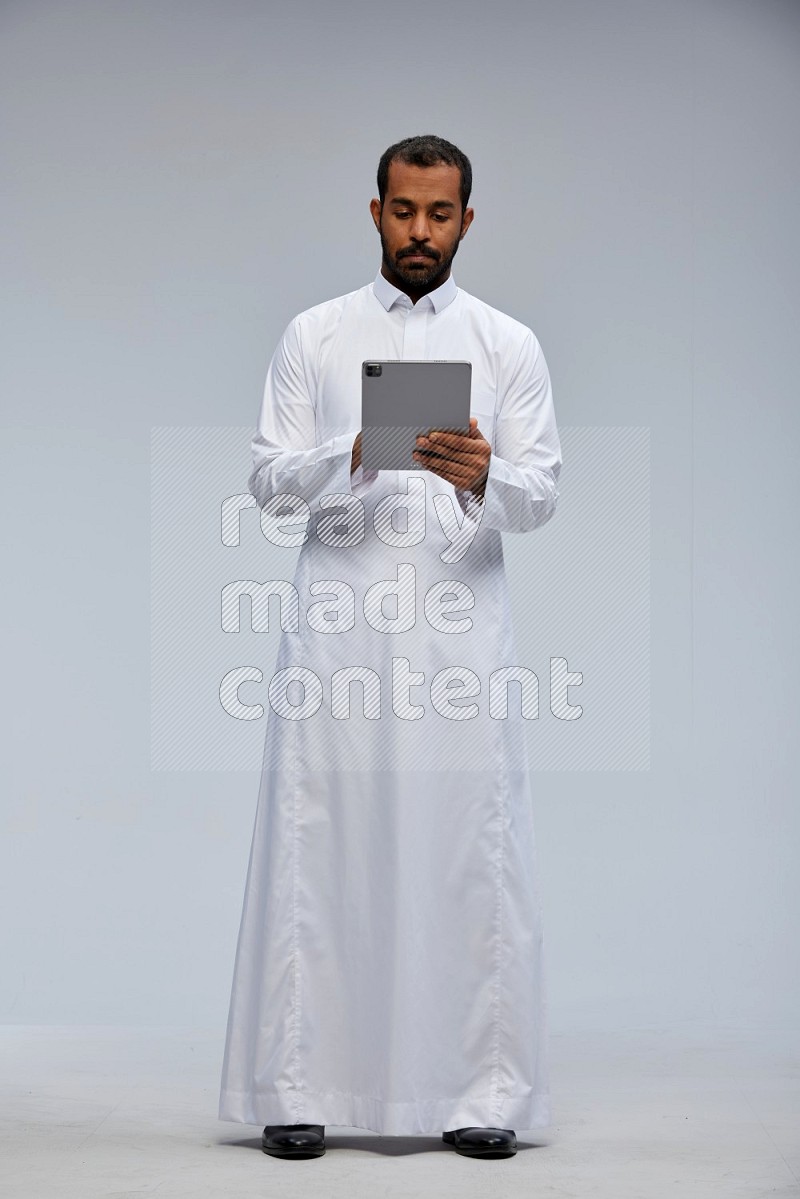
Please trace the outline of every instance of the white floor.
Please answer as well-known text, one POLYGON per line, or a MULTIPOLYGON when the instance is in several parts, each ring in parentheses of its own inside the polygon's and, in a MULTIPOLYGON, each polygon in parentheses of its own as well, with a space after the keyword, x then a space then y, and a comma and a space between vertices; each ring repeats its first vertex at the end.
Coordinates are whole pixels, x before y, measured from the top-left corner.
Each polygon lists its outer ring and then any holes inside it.
POLYGON ((220 1122, 215 1116, 224 1029, 2 1026, 2 1153, 0 1157, 0 1193, 14 1199, 142 1199, 249 1199, 256 1196, 377 1197, 541 1197, 565 1199, 615 1199, 800 1197, 800 1032, 702 1028, 551 1035, 551 1086, 554 1122, 547 1130, 517 1131, 519 1153, 509 1159, 479 1161, 462 1158, 434 1136, 386 1137, 340 1126, 326 1129, 327 1154, 317 1159, 281 1161, 260 1152, 260 1128, 220 1122))

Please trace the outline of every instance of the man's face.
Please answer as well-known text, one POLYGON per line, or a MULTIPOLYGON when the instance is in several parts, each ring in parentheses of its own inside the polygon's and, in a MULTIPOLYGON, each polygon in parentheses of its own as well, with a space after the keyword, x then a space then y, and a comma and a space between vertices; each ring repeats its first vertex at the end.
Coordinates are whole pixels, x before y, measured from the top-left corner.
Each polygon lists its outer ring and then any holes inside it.
POLYGON ((426 168, 394 161, 389 166, 387 190, 384 203, 374 199, 370 205, 373 219, 380 234, 385 271, 398 285, 413 291, 426 292, 443 283, 449 275, 451 264, 460 242, 472 220, 474 210, 467 208, 462 217, 460 194, 460 172, 457 167, 441 163, 426 168))

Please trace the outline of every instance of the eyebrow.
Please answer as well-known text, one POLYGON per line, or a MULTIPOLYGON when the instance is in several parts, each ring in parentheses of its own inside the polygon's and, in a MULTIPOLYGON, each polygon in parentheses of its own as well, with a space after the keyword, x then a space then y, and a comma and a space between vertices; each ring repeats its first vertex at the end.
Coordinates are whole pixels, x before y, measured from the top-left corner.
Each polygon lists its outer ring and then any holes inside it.
MULTIPOLYGON (((454 208, 455 206, 453 202, 444 199, 434 201, 428 206, 434 208, 454 208)), ((410 199, 403 197, 395 197, 390 200, 390 204, 400 204, 415 207, 415 202, 410 199)))

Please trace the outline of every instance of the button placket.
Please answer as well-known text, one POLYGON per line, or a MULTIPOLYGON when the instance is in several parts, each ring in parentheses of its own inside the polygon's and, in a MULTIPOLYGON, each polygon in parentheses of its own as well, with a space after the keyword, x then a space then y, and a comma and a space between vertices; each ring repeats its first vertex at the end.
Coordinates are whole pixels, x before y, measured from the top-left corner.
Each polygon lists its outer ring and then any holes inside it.
POLYGON ((406 309, 403 345, 403 357, 409 359, 425 359, 427 327, 427 310, 416 307, 406 309))

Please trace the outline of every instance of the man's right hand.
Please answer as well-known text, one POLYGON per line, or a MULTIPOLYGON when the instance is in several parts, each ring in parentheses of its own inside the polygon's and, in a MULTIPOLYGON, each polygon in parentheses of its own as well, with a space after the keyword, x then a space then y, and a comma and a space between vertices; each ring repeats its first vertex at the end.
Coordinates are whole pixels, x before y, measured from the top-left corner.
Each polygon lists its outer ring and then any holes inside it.
POLYGON ((360 430, 354 442, 351 457, 351 475, 354 473, 361 463, 361 454, 362 434, 360 430))

